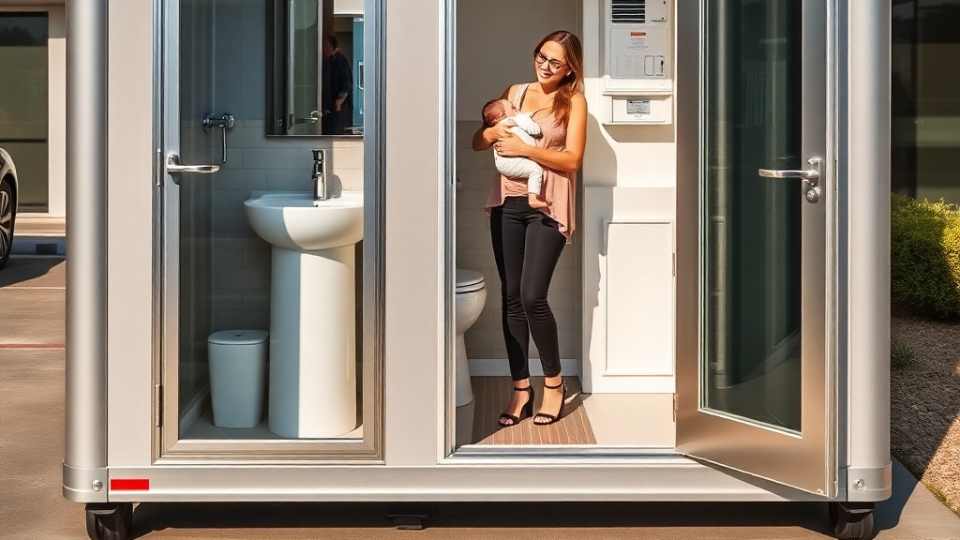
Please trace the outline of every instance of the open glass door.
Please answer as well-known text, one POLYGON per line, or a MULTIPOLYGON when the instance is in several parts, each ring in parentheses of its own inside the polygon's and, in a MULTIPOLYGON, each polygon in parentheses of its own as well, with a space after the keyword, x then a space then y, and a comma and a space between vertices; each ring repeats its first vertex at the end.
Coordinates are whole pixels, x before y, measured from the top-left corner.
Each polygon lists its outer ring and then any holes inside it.
POLYGON ((677 446, 684 454, 820 495, 835 496, 831 410, 826 330, 826 202, 827 124, 827 0, 734 0, 701 2, 699 178, 699 214, 697 270, 687 273, 690 288, 696 276, 699 293, 697 315, 686 322, 700 331, 685 334, 700 344, 678 347, 678 387, 677 446))

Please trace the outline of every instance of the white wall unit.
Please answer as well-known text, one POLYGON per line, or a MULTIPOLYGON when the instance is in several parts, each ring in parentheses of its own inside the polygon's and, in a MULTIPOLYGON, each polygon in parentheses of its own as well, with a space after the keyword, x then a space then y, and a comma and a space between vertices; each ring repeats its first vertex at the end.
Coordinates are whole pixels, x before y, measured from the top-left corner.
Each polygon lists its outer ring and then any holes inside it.
POLYGON ((602 57, 602 114, 598 116, 603 124, 659 125, 672 123, 674 61, 673 57, 674 13, 672 0, 604 0, 602 4, 600 18, 602 57))
POLYGON ((675 388, 674 351, 674 260, 673 188, 624 188, 586 187, 585 212, 588 217, 583 227, 584 257, 583 383, 585 392, 596 394, 613 393, 673 393, 675 388))
POLYGON ((609 124, 671 124, 672 120, 673 98, 668 92, 662 95, 645 94, 641 96, 632 95, 622 96, 610 96, 611 108, 609 124))
POLYGON ((673 8, 671 0, 606 0, 603 16, 603 25, 605 36, 605 70, 608 77, 607 89, 629 89, 659 87, 672 80, 673 66, 672 42, 673 8))

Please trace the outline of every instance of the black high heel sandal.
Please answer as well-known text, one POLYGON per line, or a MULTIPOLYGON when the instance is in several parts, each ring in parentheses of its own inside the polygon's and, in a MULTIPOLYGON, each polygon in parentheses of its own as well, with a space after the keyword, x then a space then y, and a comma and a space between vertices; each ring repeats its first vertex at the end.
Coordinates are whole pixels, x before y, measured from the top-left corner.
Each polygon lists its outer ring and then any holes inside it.
POLYGON ((550 386, 544 382, 544 387, 550 389, 557 389, 562 387, 562 393, 560 409, 558 411, 556 415, 546 413, 538 412, 533 419, 534 424, 540 426, 549 425, 558 421, 562 416, 563 409, 566 399, 566 387, 562 380, 559 384, 554 386, 550 386), (549 420, 545 422, 537 422, 537 418, 543 418, 549 420))
POLYGON ((513 387, 514 392, 528 392, 529 396, 528 401, 523 405, 519 416, 509 414, 505 412, 500 414, 497 422, 500 427, 508 427, 517 425, 522 420, 533 415, 534 391, 531 385, 524 388, 513 387), (505 419, 512 420, 512 424, 504 424, 498 420, 505 419))

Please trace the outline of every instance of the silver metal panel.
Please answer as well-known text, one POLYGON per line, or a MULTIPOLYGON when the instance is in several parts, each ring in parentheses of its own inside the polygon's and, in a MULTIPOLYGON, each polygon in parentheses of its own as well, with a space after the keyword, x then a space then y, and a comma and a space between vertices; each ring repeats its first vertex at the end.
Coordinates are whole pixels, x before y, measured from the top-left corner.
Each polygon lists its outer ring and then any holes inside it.
MULTIPOLYGON (((826 209, 833 204, 833 167, 825 169, 821 184, 827 189, 820 204, 803 204, 802 257, 803 261, 802 326, 802 435, 700 409, 701 334, 699 327, 700 296, 696 292, 703 282, 699 228, 703 168, 701 146, 705 120, 702 105, 706 72, 704 65, 704 2, 696 15, 688 4, 679 16, 678 59, 678 251, 677 344, 678 386, 677 445, 685 454, 826 497, 836 496, 836 466, 833 455, 834 357, 832 346, 824 340, 828 326, 834 325, 827 315, 827 277, 835 274, 825 254, 831 249, 826 232, 826 209)), ((803 157, 821 156, 832 162, 833 151, 827 149, 828 102, 827 70, 828 0, 805 0, 803 6, 803 157)))
POLYGON ((63 486, 64 495, 74 501, 101 502, 106 500, 106 491, 95 489, 92 479, 100 478, 107 459, 106 442, 106 393, 107 211, 106 203, 107 167, 107 109, 106 68, 107 4, 105 0, 73 0, 68 5, 67 78, 67 211, 70 218, 67 224, 67 244, 70 260, 67 270, 66 313, 66 429, 63 486))
POLYGON ((155 0, 159 3, 157 26, 157 76, 161 81, 155 113, 160 130, 155 158, 157 193, 155 211, 157 223, 154 240, 156 248, 155 277, 153 296, 156 302, 154 331, 156 335, 154 381, 162 390, 162 398, 155 405, 154 415, 161 420, 154 433, 154 461, 158 463, 294 463, 298 464, 352 462, 380 463, 383 455, 383 338, 385 266, 384 255, 384 111, 384 0, 365 0, 365 50, 370 51, 364 65, 365 79, 375 81, 374 91, 365 93, 366 121, 371 128, 364 133, 364 182, 365 220, 363 294, 363 415, 365 426, 363 439, 265 440, 180 440, 179 435, 179 309, 180 293, 179 272, 180 204, 178 183, 165 167, 163 156, 180 153, 180 0, 155 0))
POLYGON ((847 473, 847 499, 851 501, 879 501, 891 496, 890 425, 890 288, 890 260, 889 249, 890 227, 891 33, 891 1, 859 2, 847 0, 844 4, 848 21, 844 81, 847 97, 844 114, 847 130, 847 160, 839 165, 848 178, 850 193, 847 253, 850 280, 846 298, 849 306, 848 366, 847 473))
POLYGON ((592 458, 575 455, 532 458, 505 463, 502 459, 458 459, 445 466, 379 467, 332 466, 320 467, 250 467, 225 470, 214 465, 182 467, 120 468, 110 470, 110 478, 150 478, 150 491, 111 493, 111 501, 163 501, 167 502, 210 501, 517 501, 519 497, 527 501, 786 501, 819 500, 814 496, 719 470, 676 455, 620 457, 614 456, 592 458))
POLYGON ((383 459, 384 452, 385 314, 386 259, 385 254, 386 230, 386 170, 385 166, 386 142, 386 42, 385 0, 364 0, 365 25, 364 50, 372 52, 364 60, 364 81, 374 81, 366 86, 374 90, 364 92, 364 116, 366 125, 364 135, 364 201, 376 201, 372 209, 365 209, 364 224, 365 238, 363 252, 364 261, 362 310, 364 314, 362 331, 363 363, 363 381, 371 381, 363 386, 363 418, 371 420, 370 430, 365 430, 366 443, 372 449, 377 459, 383 459))
POLYGON ((387 284, 385 288, 385 317, 386 375, 384 383, 386 424, 384 445, 386 463, 392 466, 419 466, 436 464, 443 455, 445 417, 443 413, 444 396, 443 217, 443 108, 442 51, 443 3, 435 0, 384 1, 387 19, 385 56, 387 65, 386 114, 385 120, 386 244, 387 284), (417 137, 410 137, 409 125, 417 125, 417 137))
POLYGON ((443 328, 444 350, 444 399, 442 408, 444 419, 444 456, 450 456, 456 449, 456 406, 454 392, 456 387, 455 372, 455 319, 456 257, 456 170, 456 121, 457 73, 456 69, 457 45, 457 21, 456 12, 457 0, 445 0, 443 25, 444 45, 443 71, 444 83, 443 134, 444 194, 443 198, 444 212, 443 232, 444 240, 443 312, 445 324, 443 328))
POLYGON ((108 47, 108 194, 108 245, 123 247, 108 252, 108 348, 107 389, 108 393, 107 460, 111 466, 144 466, 150 463, 153 425, 149 420, 151 413, 151 388, 152 310, 154 306, 150 301, 153 263, 152 230, 155 226, 153 161, 155 117, 152 113, 158 86, 153 76, 154 61, 154 11, 156 2, 152 0, 131 0, 109 3, 109 24, 108 47))

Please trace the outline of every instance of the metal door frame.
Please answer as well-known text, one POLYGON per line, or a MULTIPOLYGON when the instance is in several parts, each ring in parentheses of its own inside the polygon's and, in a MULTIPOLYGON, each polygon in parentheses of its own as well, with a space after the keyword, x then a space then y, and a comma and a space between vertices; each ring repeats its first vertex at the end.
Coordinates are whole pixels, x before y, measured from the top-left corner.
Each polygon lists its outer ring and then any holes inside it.
MULTIPOLYGON (((158 218, 154 220, 153 339, 153 458, 154 463, 213 463, 382 464, 384 428, 384 234, 384 162, 385 38, 385 0, 364 0, 368 23, 363 45, 370 49, 365 78, 374 80, 374 91, 366 94, 367 124, 371 128, 364 133, 364 199, 366 207, 364 222, 363 329, 363 415, 365 427, 363 439, 263 440, 182 440, 179 436, 179 190, 165 168, 165 155, 180 152, 180 85, 179 40, 180 0, 154 0, 156 38, 154 58, 158 92, 155 98, 154 212, 158 218)), ((201 178, 184 177, 183 181, 206 181, 201 178)))

